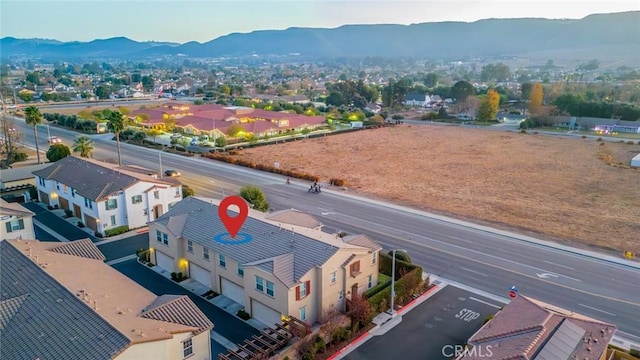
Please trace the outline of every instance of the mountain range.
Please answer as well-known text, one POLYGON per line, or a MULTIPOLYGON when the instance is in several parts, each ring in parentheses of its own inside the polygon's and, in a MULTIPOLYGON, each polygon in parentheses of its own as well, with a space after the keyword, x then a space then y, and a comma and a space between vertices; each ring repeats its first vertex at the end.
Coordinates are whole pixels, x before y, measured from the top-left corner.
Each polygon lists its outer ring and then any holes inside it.
POLYGON ((344 57, 416 57, 441 59, 507 56, 526 56, 539 53, 543 58, 551 58, 548 54, 563 53, 586 59, 613 56, 620 59, 640 59, 640 11, 591 15, 578 20, 563 19, 559 20, 532 18, 506 19, 487 19, 470 23, 460 22, 440 22, 405 25, 345 25, 334 29, 312 28, 289 28, 285 30, 264 30, 247 33, 235 33, 220 37, 204 43, 190 42, 182 44, 155 42, 138 42, 124 37, 96 40, 88 42, 61 42, 54 40, 4 38, 0 39, 1 54, 3 58, 16 56, 47 59, 132 58, 144 58, 181 55, 190 58, 205 58, 255 56, 297 56, 319 58, 344 57))

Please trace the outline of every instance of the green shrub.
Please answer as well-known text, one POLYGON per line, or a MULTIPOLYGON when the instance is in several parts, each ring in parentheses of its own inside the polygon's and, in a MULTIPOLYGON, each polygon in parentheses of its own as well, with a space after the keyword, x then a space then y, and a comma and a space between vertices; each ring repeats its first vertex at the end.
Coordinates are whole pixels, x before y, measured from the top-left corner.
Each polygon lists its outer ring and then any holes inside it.
POLYGON ((324 352, 326 348, 326 344, 324 340, 321 336, 317 335, 312 346, 312 352, 317 353, 322 353, 324 352))
MULTIPOLYGON (((412 263, 411 259, 407 253, 402 251, 396 251, 395 255, 396 259, 396 260, 400 260, 410 264, 412 263)), ((393 251, 389 251, 388 255, 391 256, 392 256, 393 251)))
POLYGON ((630 349, 629 352, 629 354, 633 356, 640 357, 640 350, 636 349, 630 349))
POLYGON ((80 228, 84 228, 85 226, 83 222, 82 221, 78 221, 77 224, 78 227, 80 228))
POLYGON ((125 233, 125 232, 129 231, 129 227, 127 225, 123 225, 110 229, 108 229, 104 231, 107 238, 108 237, 113 236, 125 233))
POLYGON ((236 315, 240 318, 246 321, 247 319, 248 321, 251 317, 247 312, 243 310, 239 310, 236 315))
POLYGON ((349 327, 345 326, 346 327, 339 327, 333 330, 330 335, 330 338, 332 342, 340 342, 348 340, 351 338, 351 331, 349 327))
POLYGON ((266 200, 266 198, 262 190, 258 187, 252 185, 248 185, 240 188, 240 196, 253 205, 253 209, 264 212, 269 209, 269 205, 266 200))
POLYGON ((390 280, 383 282, 379 282, 376 286, 368 290, 364 293, 364 297, 368 299, 369 298, 381 291, 385 288, 390 286, 391 284, 391 280, 390 280))

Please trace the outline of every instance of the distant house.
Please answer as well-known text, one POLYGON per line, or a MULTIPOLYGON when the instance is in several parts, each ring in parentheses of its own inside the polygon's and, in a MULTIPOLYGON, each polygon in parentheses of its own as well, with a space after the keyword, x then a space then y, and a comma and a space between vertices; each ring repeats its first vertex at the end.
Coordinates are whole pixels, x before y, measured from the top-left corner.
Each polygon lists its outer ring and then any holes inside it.
POLYGON ((35 237, 33 222, 33 212, 18 203, 10 203, 0 198, 0 240, 9 239, 34 239, 35 237))
POLYGON ((410 106, 415 106, 426 107, 430 104, 431 100, 429 95, 426 94, 410 93, 406 95, 404 100, 404 104, 410 106))
POLYGON ((472 115, 465 113, 458 113, 460 114, 456 114, 456 119, 465 122, 474 121, 474 117, 472 115))
POLYGON ((292 209, 267 215, 251 209, 235 243, 229 237, 218 216, 218 200, 194 197, 189 197, 176 204, 165 214, 149 225, 149 247, 154 250, 150 261, 168 272, 180 272, 234 302, 242 305, 253 318, 270 327, 280 323, 284 317, 294 317, 311 324, 323 321, 323 317, 331 308, 345 311, 346 301, 356 294, 360 295, 378 284, 378 263, 380 246, 365 235, 354 235, 341 238, 318 229, 323 225, 310 215, 292 209))
POLYGON ((636 121, 628 121, 616 119, 606 118, 580 117, 558 116, 553 116, 549 118, 553 121, 553 126, 564 127, 574 130, 592 130, 597 132, 608 133, 616 132, 621 133, 640 133, 640 124, 636 121))
POLYGON ((465 360, 474 360, 485 359, 490 351, 492 359, 519 359, 523 360, 536 359, 605 359, 607 347, 616 330, 616 326, 538 301, 532 298, 519 295, 501 310, 468 340, 469 351, 460 359, 465 360))
POLYGON ((35 186, 36 183, 34 178, 32 172, 38 170, 48 167, 51 164, 38 164, 2 170, 2 175, 0 178, 0 189, 3 190, 11 188, 20 187, 24 187, 30 185, 35 186))
POLYGON ((121 166, 73 156, 69 156, 33 173, 36 177, 39 201, 49 205, 72 211, 74 216, 80 218, 85 225, 95 231, 103 234, 106 230, 125 225, 131 229, 142 227, 163 214, 175 203, 182 199, 182 187, 179 181, 174 178, 156 178, 151 171, 133 167, 121 166))
POLYGON ((368 103, 364 109, 365 111, 369 111, 375 114, 379 114, 381 112, 382 108, 381 106, 375 103, 368 103))
POLYGON ((186 359, 200 360, 211 359, 211 339, 210 334, 213 324, 187 295, 155 295, 104 262, 105 258, 97 247, 88 239, 65 243, 30 240, 5 240, 0 242, 0 303, 2 338, 0 359, 93 359, 97 360, 186 359))

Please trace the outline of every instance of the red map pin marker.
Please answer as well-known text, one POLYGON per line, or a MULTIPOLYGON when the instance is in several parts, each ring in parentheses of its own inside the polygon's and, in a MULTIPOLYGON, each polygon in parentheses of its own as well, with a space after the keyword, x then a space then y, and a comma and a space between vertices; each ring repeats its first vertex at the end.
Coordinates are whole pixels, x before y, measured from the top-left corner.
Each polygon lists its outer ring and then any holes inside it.
POLYGON ((246 202, 241 196, 230 196, 223 199, 218 206, 218 214, 221 220, 231 237, 235 238, 238 232, 247 218, 249 209, 246 202), (238 215, 234 217, 229 216, 228 209, 230 205, 235 205, 239 208, 238 215))

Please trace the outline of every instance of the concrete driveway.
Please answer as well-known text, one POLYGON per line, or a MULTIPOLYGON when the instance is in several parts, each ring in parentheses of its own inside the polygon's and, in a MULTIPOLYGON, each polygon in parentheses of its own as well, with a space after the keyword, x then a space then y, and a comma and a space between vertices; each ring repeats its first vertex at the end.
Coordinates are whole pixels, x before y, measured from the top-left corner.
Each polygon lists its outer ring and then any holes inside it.
POLYGON ((412 310, 402 315, 402 322, 382 335, 373 337, 343 358, 351 360, 385 360, 390 359, 417 360, 430 359, 428 360, 451 359, 455 354, 456 345, 463 345, 481 326, 485 319, 498 311, 500 305, 491 300, 467 291, 449 285, 412 310))
POLYGON ((168 279, 148 268, 140 264, 134 259, 125 261, 111 266, 150 291, 157 295, 167 294, 188 295, 200 309, 214 324, 214 331, 236 344, 241 343, 246 339, 250 339, 252 335, 258 335, 258 330, 232 315, 219 308, 168 279))

